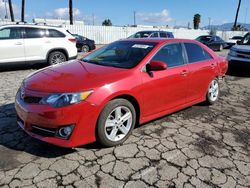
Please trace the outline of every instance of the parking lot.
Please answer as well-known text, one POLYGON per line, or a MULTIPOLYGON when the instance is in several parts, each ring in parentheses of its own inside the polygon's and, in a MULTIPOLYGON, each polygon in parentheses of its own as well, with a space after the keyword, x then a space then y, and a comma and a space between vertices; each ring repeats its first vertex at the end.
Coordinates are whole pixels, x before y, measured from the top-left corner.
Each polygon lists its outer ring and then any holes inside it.
MULTIPOLYGON (((0 175, 0 187, 54 187, 58 186, 67 187, 130 187, 138 188, 147 187, 250 187, 250 70, 235 67, 230 69, 222 88, 220 100, 213 107, 200 104, 194 106, 140 126, 135 129, 130 137, 123 145, 109 148, 102 148, 96 143, 72 149, 64 149, 41 142, 27 135, 17 126, 14 105, 15 94, 23 79, 37 68, 32 66, 24 69, 17 68, 13 71, 7 70, 0 73, 0 175)), ((224 51, 224 55, 228 52, 224 51)))

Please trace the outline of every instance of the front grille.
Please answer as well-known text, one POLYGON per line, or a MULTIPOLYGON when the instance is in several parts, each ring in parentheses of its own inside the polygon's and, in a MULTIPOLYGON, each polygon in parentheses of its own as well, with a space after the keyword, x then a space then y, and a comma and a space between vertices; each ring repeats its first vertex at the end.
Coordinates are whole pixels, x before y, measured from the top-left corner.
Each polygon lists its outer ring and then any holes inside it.
POLYGON ((242 54, 250 55, 250 52, 237 51, 236 50, 237 53, 242 54))
POLYGON ((32 128, 31 132, 38 135, 46 137, 54 137, 56 134, 56 129, 54 128, 48 128, 42 127, 35 125, 30 126, 32 127, 32 128))
POLYGON ((24 102, 31 104, 38 104, 41 100, 43 98, 39 97, 27 96, 25 96, 23 100, 24 100, 24 102))

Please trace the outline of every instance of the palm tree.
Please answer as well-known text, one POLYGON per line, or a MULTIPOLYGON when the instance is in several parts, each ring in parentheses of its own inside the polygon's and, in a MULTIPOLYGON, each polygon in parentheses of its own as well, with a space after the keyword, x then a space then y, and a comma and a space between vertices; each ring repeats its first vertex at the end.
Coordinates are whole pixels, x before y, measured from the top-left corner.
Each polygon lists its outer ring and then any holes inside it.
POLYGON ((13 23, 15 21, 14 16, 12 4, 12 1, 10 0, 8 0, 9 8, 11 20, 13 23))
POLYGON ((24 14, 25 10, 24 12, 25 6, 25 0, 22 0, 22 4, 21 13, 21 22, 24 22, 24 14))
POLYGON ((70 21, 70 25, 73 25, 73 5, 72 0, 69 0, 69 13, 70 21))
POLYGON ((199 29, 199 25, 201 21, 201 15, 199 14, 195 14, 193 19, 194 29, 199 29))
POLYGON ((237 10, 234 24, 232 29, 235 30, 237 29, 237 21, 240 8, 241 4, 241 0, 239 0, 238 6, 237 10))

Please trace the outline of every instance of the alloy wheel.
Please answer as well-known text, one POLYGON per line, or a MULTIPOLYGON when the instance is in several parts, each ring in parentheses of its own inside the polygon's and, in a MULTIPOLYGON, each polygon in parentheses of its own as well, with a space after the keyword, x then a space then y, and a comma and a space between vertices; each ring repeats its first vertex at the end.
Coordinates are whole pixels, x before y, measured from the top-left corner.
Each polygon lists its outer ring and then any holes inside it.
POLYGON ((106 136, 110 141, 115 142, 122 140, 129 132, 131 128, 133 122, 133 118, 132 113, 130 109, 124 106, 119 106, 115 108, 108 116, 105 123, 105 131, 104 131, 106 136))
POLYGON ((219 85, 217 80, 213 80, 210 85, 209 88, 208 94, 209 100, 211 100, 213 102, 217 100, 219 93, 219 85))

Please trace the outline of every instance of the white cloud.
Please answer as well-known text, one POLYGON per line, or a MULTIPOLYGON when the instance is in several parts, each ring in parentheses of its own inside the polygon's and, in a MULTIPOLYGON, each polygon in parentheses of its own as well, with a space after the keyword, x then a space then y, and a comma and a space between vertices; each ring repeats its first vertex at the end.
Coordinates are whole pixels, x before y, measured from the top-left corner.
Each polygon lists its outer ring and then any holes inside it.
MULTIPOLYGON (((0 18, 5 18, 6 14, 6 7, 7 9, 8 18, 10 18, 9 7, 8 1, 7 3, 6 1, 6 5, 4 1, 0 0, 0 18)), ((14 4, 12 4, 12 6, 15 18, 19 18, 20 16, 20 11, 18 7, 14 4)))
MULTIPOLYGON (((69 15, 69 8, 58 8, 51 12, 47 12, 46 15, 46 17, 60 19, 68 19, 69 15)), ((73 10, 73 16, 77 18, 78 17, 82 14, 81 13, 79 9, 75 8, 73 10)))
POLYGON ((161 12, 147 13, 143 12, 139 12, 136 14, 137 18, 138 18, 142 21, 148 23, 154 24, 159 23, 163 24, 169 22, 173 20, 170 16, 168 11, 167 9, 163 9, 161 12))

